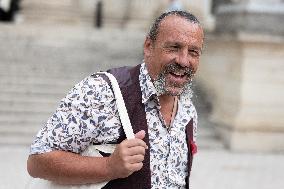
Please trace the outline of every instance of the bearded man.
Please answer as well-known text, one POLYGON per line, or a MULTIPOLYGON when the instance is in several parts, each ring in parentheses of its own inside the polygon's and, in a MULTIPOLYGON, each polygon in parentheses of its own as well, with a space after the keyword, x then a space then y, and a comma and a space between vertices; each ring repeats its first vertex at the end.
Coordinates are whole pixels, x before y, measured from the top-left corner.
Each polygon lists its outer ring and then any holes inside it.
POLYGON ((31 176, 45 179, 62 184, 85 184, 109 181, 104 188, 123 189, 127 188, 144 189, 178 189, 189 188, 189 179, 193 155, 196 150, 195 142, 197 123, 197 113, 191 100, 192 92, 190 87, 193 77, 197 70, 202 50, 204 35, 202 27, 194 15, 183 11, 172 11, 164 13, 155 20, 144 42, 144 60, 142 64, 132 67, 115 68, 107 71, 115 76, 119 83, 130 119, 135 135, 135 139, 125 139, 112 89, 107 79, 99 74, 94 74, 86 78, 75 86, 62 101, 54 114, 39 132, 32 146, 28 162, 28 170, 31 176), (118 144, 112 154, 106 154, 102 157, 88 157, 80 155, 89 145, 103 143, 109 144, 113 143, 118 144))

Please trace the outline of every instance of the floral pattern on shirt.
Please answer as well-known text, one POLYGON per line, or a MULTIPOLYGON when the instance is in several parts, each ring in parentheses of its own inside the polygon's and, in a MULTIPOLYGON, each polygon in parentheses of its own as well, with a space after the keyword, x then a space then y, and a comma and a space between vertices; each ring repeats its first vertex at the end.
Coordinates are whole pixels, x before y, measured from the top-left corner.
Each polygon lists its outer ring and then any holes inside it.
POLYGON ((115 102, 111 89, 108 85, 107 82, 97 75, 88 77, 73 87, 64 99, 62 99, 59 106, 56 111, 46 124, 40 131, 31 147, 31 154, 42 153, 60 149, 77 153, 81 153, 87 147, 92 143, 102 143, 115 142, 119 136, 119 130, 121 127, 115 102))
MULTIPOLYGON (((151 188, 160 189, 180 189, 185 188, 185 179, 187 175, 187 162, 188 154, 185 129, 190 120, 194 120, 193 124, 196 129, 197 119, 197 114, 189 96, 181 95, 179 100, 177 113, 173 123, 169 129, 167 128, 164 120, 161 114, 159 100, 156 94, 156 90, 153 84, 146 68, 141 70, 141 73, 139 79, 142 92, 142 101, 145 105, 149 136, 150 148, 150 163, 152 183, 151 184, 151 188)), ((145 63, 141 66, 144 67, 145 63)))
MULTIPOLYGON (((107 82, 98 75, 94 74, 86 78, 72 88, 65 98, 62 99, 56 111, 41 130, 37 134, 36 138, 31 146, 30 154, 38 154, 52 151, 53 150, 63 150, 81 154, 90 144, 97 143, 111 143, 116 142, 122 129, 114 97, 111 89, 107 82)), ((185 179, 187 175, 187 148, 185 136, 185 127, 189 121, 193 118, 194 134, 194 140, 196 139, 197 119, 197 115, 194 107, 189 97, 185 96, 181 96, 178 103, 178 111, 170 130, 166 129, 165 122, 160 111, 160 107, 155 88, 148 73, 145 63, 141 64, 139 79, 142 93, 142 101, 145 105, 146 116, 148 127, 150 147, 151 188, 154 189, 180 189, 185 188, 185 179)))

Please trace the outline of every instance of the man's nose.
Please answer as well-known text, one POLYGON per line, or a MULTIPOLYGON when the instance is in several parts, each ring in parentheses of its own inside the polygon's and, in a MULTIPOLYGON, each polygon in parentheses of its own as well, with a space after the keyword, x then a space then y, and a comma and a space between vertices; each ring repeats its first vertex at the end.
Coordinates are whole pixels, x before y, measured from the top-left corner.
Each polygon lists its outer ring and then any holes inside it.
POLYGON ((177 58, 177 62, 180 66, 185 67, 190 67, 190 58, 188 54, 187 50, 182 50, 184 51, 180 51, 177 58))

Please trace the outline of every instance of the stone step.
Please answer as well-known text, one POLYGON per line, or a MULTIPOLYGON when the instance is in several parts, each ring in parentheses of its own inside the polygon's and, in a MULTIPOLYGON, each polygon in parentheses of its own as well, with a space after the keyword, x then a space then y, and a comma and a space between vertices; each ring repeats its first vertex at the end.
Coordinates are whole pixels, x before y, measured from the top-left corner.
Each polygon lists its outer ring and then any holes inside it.
POLYGON ((56 85, 54 86, 36 86, 38 87, 32 86, 16 86, 12 85, 10 86, 1 86, 1 94, 2 92, 9 93, 18 93, 25 94, 23 93, 30 94, 42 94, 49 95, 47 94, 56 95, 62 95, 63 98, 72 87, 57 87, 56 85))
POLYGON ((0 110, 1 112, 5 111, 10 112, 47 112, 54 110, 57 106, 57 103, 36 102, 14 102, 12 101, 8 102, 4 101, 0 101, 1 107, 0 105, 0 110))
MULTIPOLYGON (((25 113, 21 112, 19 113, 11 112, 14 113, 9 116, 4 117, 6 116, 4 114, 0 112, 0 144, 7 144, 26 145, 30 145, 34 139, 37 133, 44 125, 51 113, 34 113, 36 112, 25 113), (8 120, 8 118, 13 118, 13 116, 16 116, 15 119, 8 120), (27 115, 26 117, 24 116, 27 115)), ((9 112, 5 112, 6 115, 9 112)))
POLYGON ((21 123, 19 124, 26 123, 37 123, 35 124, 41 123, 47 120, 52 114, 55 110, 51 110, 53 111, 39 112, 41 111, 35 112, 31 112, 33 111, 27 112, 29 111, 23 112, 19 112, 13 111, 7 112, 9 111, 0 111, 0 122, 3 124, 0 124, 1 125, 5 125, 16 123, 14 124, 21 123))
POLYGON ((0 119, 0 144, 9 144, 26 145, 30 145, 35 137, 38 131, 43 127, 46 120, 19 120, 1 121, 0 119))
POLYGON ((13 134, 1 133, 0 131, 0 145, 5 145, 3 146, 10 145, 17 145, 30 146, 33 141, 35 137, 35 134, 24 134, 24 133, 19 134, 11 133, 13 134))
POLYGON ((4 77, 2 74, 0 77, 0 86, 9 85, 16 85, 14 84, 21 85, 53 85, 64 86, 69 85, 67 86, 74 85, 77 81, 77 84, 80 80, 84 79, 80 76, 74 75, 73 76, 69 75, 67 75, 64 77, 63 75, 59 76, 59 75, 52 77, 44 77, 46 76, 37 77, 33 75, 32 75, 28 77, 19 75, 21 72, 19 74, 15 74, 15 76, 11 77, 4 77))
POLYGON ((19 102, 48 102, 60 102, 58 101, 65 97, 69 90, 72 89, 72 86, 61 87, 53 86, 47 86, 49 87, 43 86, 27 86, 29 87, 25 86, 18 87, 13 85, 11 86, 1 86, 2 90, 0 94, 0 101, 4 101, 19 102))
POLYGON ((4 134, 20 134, 22 133, 26 135, 33 135, 39 131, 39 129, 43 127, 45 123, 45 121, 37 122, 39 121, 29 122, 22 122, 18 121, 18 122, 15 121, 11 123, 9 122, 0 122, 1 124, 0 129, 0 133, 4 134))
POLYGON ((72 8, 66 7, 65 10, 61 9, 44 9, 41 7, 30 7, 23 11, 22 14, 25 18, 30 18, 37 21, 49 19, 64 20, 75 21, 79 21, 78 18, 79 14, 78 11, 74 11, 74 9, 72 8), (33 18, 33 16, 38 16, 35 18, 33 18))
MULTIPOLYGON (((78 20, 79 12, 77 11, 72 7, 65 6, 60 8, 54 9, 56 8, 49 8, 42 6, 38 7, 40 6, 35 7, 23 7, 25 8, 23 12, 22 13, 23 16, 28 17, 34 16, 37 15, 37 18, 32 18, 36 20, 44 19, 57 18, 58 20, 67 19, 71 16, 74 20, 78 20), (47 17, 49 18, 46 18, 47 17)), ((71 19, 70 17, 69 19, 71 19)))
POLYGON ((22 13, 24 16, 26 21, 45 21, 43 20, 52 21, 65 21, 65 24, 69 22, 75 21, 78 20, 79 14, 79 12, 75 4, 75 7, 74 5, 75 1, 67 0, 56 1, 52 0, 47 1, 39 0, 36 1, 32 0, 24 0, 22 4, 23 9, 22 13))
POLYGON ((8 93, 1 92, 0 95, 0 104, 1 102, 12 103, 18 103, 22 102, 31 103, 43 103, 58 104, 65 94, 61 94, 57 95, 58 94, 53 95, 43 94, 42 95, 30 93, 12 93, 8 92, 8 93))
POLYGON ((17 91, 13 91, 10 90, 6 91, 1 91, 0 95, 0 99, 4 101, 16 101, 14 102, 23 101, 29 101, 29 100, 37 102, 37 101, 46 102, 50 102, 59 103, 60 100, 66 96, 67 92, 67 91, 64 93, 35 93, 37 92, 29 93, 25 93, 17 91))
MULTIPOLYGON (((35 125, 32 125, 32 123, 21 123, 23 124, 14 125, 16 124, 12 125, 10 124, 5 127, 1 126, 0 129, 0 136, 5 136, 16 137, 19 139, 23 138, 27 138, 29 141, 28 143, 34 139, 39 131, 40 131, 40 129, 44 127, 44 123, 35 125)), ((16 144, 16 142, 13 142, 13 144, 16 144)), ((20 144, 19 142, 18 144, 20 144)))
MULTIPOLYGON (((17 89, 20 91, 25 91, 29 90, 38 89, 48 90, 52 89, 60 91, 65 90, 71 87, 72 87, 72 85, 76 84, 75 82, 71 83, 57 83, 57 80, 52 81, 54 82, 39 83, 35 82, 36 83, 25 83, 24 81, 20 82, 15 82, 11 81, 10 83, 6 82, 8 83, 1 82, 0 84, 1 90, 2 88, 4 92, 5 90, 10 88, 11 90, 16 89, 17 89)), ((77 83, 79 82, 78 80, 77 83)))
POLYGON ((75 4, 74 0, 60 0, 62 1, 55 0, 51 0, 47 1, 43 0, 26 0, 22 2, 22 6, 25 7, 25 6, 32 7, 41 7, 47 9, 55 8, 59 9, 65 7, 73 7, 71 6, 75 4))
POLYGON ((80 64, 79 61, 77 63, 72 65, 70 62, 70 64, 66 63, 66 64, 63 63, 59 65, 53 65, 57 63, 56 62, 52 64, 48 63, 43 63, 35 65, 31 64, 24 64, 23 62, 20 64, 10 64, 8 65, 4 63, 0 65, 0 75, 8 75, 9 72, 11 76, 23 75, 24 76, 28 75, 35 76, 44 76, 52 78, 53 76, 57 76, 62 75, 62 77, 70 77, 75 76, 73 77, 77 78, 82 75, 82 76, 88 73, 91 74, 95 71, 96 64, 90 64, 88 65, 80 64))

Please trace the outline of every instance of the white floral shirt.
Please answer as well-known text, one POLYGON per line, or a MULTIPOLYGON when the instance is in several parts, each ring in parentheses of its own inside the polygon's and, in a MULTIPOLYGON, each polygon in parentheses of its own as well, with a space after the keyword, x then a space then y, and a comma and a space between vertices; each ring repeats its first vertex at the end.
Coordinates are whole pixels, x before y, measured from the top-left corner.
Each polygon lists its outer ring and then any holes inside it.
MULTIPOLYGON (((93 75, 86 78, 72 88, 65 98, 62 99, 56 111, 37 135, 30 149, 30 154, 38 154, 48 152, 55 150, 63 150, 81 154, 90 144, 97 143, 111 143, 116 142, 122 129, 117 110, 114 97, 111 89, 107 82, 98 75, 93 75)), ((187 147, 185 129, 189 121, 193 118, 194 134, 194 140, 196 139, 197 121, 197 114, 195 109, 189 96, 181 95, 178 102, 178 108, 176 116, 170 129, 167 129, 165 122, 161 114, 159 102, 155 89, 147 70, 145 63, 141 64, 139 77, 142 94, 142 101, 145 105, 146 117, 148 126, 149 142, 151 147, 150 152, 151 189, 185 189, 185 179, 187 175, 187 147)))

